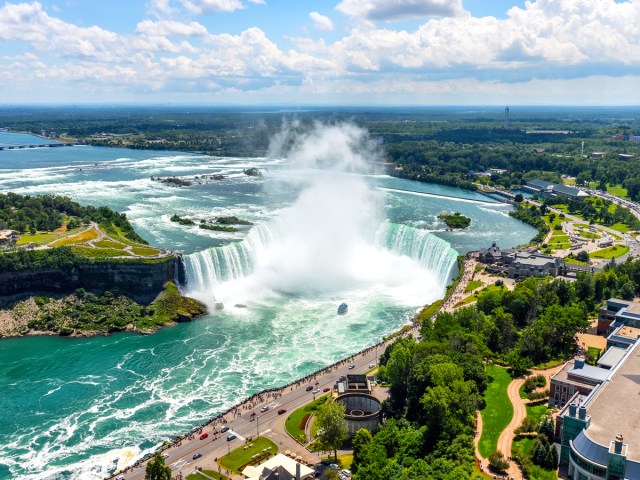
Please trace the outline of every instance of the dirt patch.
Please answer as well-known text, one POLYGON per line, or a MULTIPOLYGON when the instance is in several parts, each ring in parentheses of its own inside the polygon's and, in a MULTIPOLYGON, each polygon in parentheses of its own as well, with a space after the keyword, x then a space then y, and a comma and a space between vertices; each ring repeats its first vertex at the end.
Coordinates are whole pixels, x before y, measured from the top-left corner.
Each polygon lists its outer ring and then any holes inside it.
POLYGON ((0 337, 23 335, 28 332, 28 322, 36 318, 39 312, 39 309, 33 297, 29 297, 25 299, 14 301, 4 305, 0 305, 0 337))

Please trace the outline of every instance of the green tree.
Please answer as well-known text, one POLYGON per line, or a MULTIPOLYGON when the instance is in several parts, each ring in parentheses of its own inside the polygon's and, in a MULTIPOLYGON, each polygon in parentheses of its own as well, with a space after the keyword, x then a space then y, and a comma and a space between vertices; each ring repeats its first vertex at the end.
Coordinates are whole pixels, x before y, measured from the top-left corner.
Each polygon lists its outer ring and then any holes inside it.
POLYGON ((165 464, 165 461, 160 452, 156 452, 151 460, 148 461, 146 468, 144 480, 172 480, 172 472, 170 467, 165 464))
POLYGON ((362 460, 363 450, 368 447, 373 438, 371 433, 366 429, 362 428, 357 431, 353 439, 353 460, 351 468, 354 472, 357 471, 358 465, 362 460))
POLYGON ((348 432, 345 419, 345 406, 341 403, 334 401, 330 401, 321 407, 318 412, 317 419, 319 432, 319 437, 322 444, 329 448, 334 450, 334 456, 337 462, 337 449, 341 447, 343 443, 348 437, 348 432))

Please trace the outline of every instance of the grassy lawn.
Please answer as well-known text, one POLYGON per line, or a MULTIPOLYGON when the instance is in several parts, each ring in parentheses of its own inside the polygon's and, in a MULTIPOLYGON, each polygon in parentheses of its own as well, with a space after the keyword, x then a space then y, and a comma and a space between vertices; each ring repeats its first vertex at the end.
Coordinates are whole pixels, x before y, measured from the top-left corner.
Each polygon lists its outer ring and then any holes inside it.
POLYGON ((625 224, 621 223, 616 223, 608 227, 621 233, 625 233, 629 231, 629 227, 625 224))
POLYGON ((154 248, 146 247, 133 247, 132 250, 135 254, 142 256, 153 256, 157 255, 161 253, 160 250, 154 248))
POLYGON ((564 236, 566 236, 565 232, 562 230, 553 230, 551 234, 551 237, 564 236))
POLYGON ((563 235, 556 235, 551 237, 548 243, 549 245, 556 244, 563 244, 570 243, 570 239, 567 235, 561 234, 563 235))
POLYGON ((98 239, 98 233, 95 228, 90 228, 82 232, 75 235, 65 237, 59 240, 52 243, 51 246, 55 246, 57 247, 61 246, 74 245, 85 243, 90 240, 98 239))
POLYGON ((278 453, 278 446, 270 440, 264 437, 257 437, 248 444, 237 448, 230 453, 220 458, 219 462, 222 467, 236 473, 241 473, 239 469, 252 461, 252 455, 267 453, 274 455, 278 453), (264 452, 262 451, 270 447, 270 450, 264 452), (244 447, 248 447, 246 451, 244 447))
POLYGON ((584 230, 580 230, 579 233, 581 237, 589 239, 597 239, 601 238, 601 236, 595 233, 588 231, 584 230))
POLYGON ((98 249, 82 246, 73 246, 74 251, 79 254, 92 258, 109 258, 121 256, 131 256, 128 252, 122 250, 112 249, 98 249))
POLYGON ((613 185, 607 184, 607 193, 623 198, 628 198, 628 190, 619 185, 613 185))
POLYGON ((301 439, 303 442, 307 440, 304 438, 305 430, 299 428, 303 418, 306 415, 315 413, 325 402, 329 395, 323 395, 323 396, 297 409, 288 416, 285 423, 285 427, 288 433, 297 439, 301 439))
MULTIPOLYGON (((488 365, 486 369, 489 381, 489 383, 484 395, 485 407, 482 411, 483 430, 478 446, 480 454, 486 458, 497 448, 497 442, 500 435, 510 421, 513 415, 513 407, 507 395, 507 389, 510 382, 511 378, 506 369, 495 365, 488 365)), ((508 455, 509 452, 502 452, 508 455)))
POLYGON ((477 296, 473 295, 470 295, 464 298, 455 305, 457 306, 459 305, 470 304, 477 301, 477 296))
POLYGON ((467 285, 465 289, 465 292, 470 292, 482 286, 483 284, 483 282, 479 280, 471 280, 467 285))
POLYGON ((585 266, 588 265, 584 262, 579 261, 574 258, 566 257, 563 259, 565 263, 572 264, 581 265, 585 266))
MULTIPOLYGON (((213 478, 217 480, 226 480, 229 478, 221 474, 216 471, 210 470, 203 470, 202 472, 206 475, 213 478)), ((185 480, 209 480, 205 476, 198 473, 194 473, 187 476, 185 480)))
POLYGON ((93 243, 93 245, 99 248, 125 249, 125 245, 115 241, 103 239, 104 240, 97 241, 93 243))
POLYGON ((591 252, 589 255, 592 258, 603 259, 607 259, 616 258, 626 254, 629 250, 629 247, 625 245, 613 245, 613 246, 591 252))
POLYGON ((24 245, 29 243, 33 243, 37 245, 42 245, 47 244, 56 239, 60 236, 52 233, 37 233, 33 235, 22 235, 17 239, 16 245, 24 245))
POLYGON ((533 417, 538 423, 548 414, 549 410, 546 403, 543 403, 539 405, 531 405, 529 404, 525 405, 527 413, 527 417, 533 417))

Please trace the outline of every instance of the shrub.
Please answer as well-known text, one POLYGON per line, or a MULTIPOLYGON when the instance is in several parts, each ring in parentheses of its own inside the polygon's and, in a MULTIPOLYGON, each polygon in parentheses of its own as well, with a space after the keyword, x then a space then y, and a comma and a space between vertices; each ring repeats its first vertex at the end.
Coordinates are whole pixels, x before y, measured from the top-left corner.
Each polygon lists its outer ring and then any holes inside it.
POLYGON ((497 471, 502 472, 506 471, 508 469, 509 465, 502 452, 496 451, 490 454, 488 459, 490 464, 491 468, 497 471))

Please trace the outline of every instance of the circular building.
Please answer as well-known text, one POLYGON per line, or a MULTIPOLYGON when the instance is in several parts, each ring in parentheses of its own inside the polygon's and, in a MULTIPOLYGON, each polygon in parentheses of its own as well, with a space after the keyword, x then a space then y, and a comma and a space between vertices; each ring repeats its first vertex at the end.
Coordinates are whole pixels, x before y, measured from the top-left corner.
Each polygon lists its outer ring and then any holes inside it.
POLYGON ((377 431, 380 417, 380 412, 381 404, 379 400, 369 394, 361 393, 345 393, 335 400, 345 406, 345 418, 347 425, 349 436, 354 436, 357 431, 362 428, 366 429, 373 433, 377 431))

